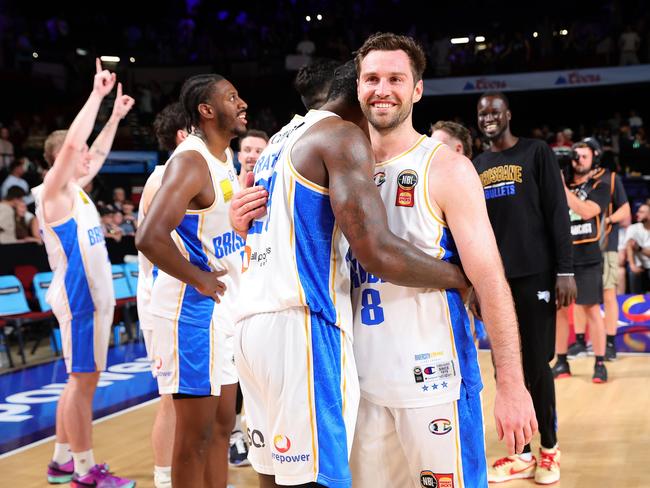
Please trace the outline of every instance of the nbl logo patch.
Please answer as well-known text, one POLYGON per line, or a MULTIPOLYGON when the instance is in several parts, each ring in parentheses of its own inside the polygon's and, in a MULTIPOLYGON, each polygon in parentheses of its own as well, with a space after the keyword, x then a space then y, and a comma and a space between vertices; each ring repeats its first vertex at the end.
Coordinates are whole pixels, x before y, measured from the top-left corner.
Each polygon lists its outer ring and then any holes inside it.
POLYGON ((425 470, 420 472, 420 481, 421 487, 426 488, 454 488, 453 473, 449 474, 441 474, 435 473, 429 470, 425 470))
POLYGON ((396 197, 395 205, 403 207, 414 207, 414 190, 418 182, 418 176, 416 171, 408 169, 400 172, 397 178, 398 187, 396 197))

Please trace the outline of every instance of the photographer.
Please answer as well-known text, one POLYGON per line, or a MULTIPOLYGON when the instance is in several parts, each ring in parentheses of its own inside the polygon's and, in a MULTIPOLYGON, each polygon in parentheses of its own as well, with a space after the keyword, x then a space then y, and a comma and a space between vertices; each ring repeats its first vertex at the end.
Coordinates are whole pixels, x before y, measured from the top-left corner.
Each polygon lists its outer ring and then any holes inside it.
MULTIPOLYGON (((600 305, 603 301, 602 261, 601 244, 604 237, 605 227, 604 221, 610 198, 609 186, 601 178, 604 172, 598 169, 599 158, 601 150, 599 145, 594 139, 588 138, 574 145, 574 153, 568 182, 569 186, 565 188, 571 223, 571 234, 573 242, 573 258, 575 278, 577 287, 576 307, 582 308, 591 328, 591 337, 596 360, 592 380, 596 383, 603 383, 607 381, 607 371, 604 364, 605 348, 605 324, 600 312, 600 305)), ((568 324, 568 308, 562 308, 557 315, 556 351, 558 358, 552 372, 556 378, 571 375, 567 360, 568 324)))

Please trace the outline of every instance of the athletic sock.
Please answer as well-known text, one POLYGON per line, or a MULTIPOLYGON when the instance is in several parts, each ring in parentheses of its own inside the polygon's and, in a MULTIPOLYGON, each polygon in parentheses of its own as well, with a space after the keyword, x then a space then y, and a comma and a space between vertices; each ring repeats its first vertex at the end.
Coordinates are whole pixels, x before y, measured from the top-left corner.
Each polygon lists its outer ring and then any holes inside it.
POLYGON ((234 424, 233 432, 235 431, 239 431, 243 432, 241 422, 241 414, 237 414, 236 417, 235 426, 234 424))
POLYGON ((69 443, 56 443, 55 441, 54 452, 52 460, 60 465, 67 463, 71 459, 72 455, 70 449, 69 443))
POLYGON ((564 354, 557 354, 557 361, 561 363, 567 363, 567 355, 566 353, 564 354))
POLYGON ((616 335, 609 335, 609 333, 606 337, 606 341, 607 345, 614 346, 615 342, 615 339, 616 335))
POLYGON ((605 358, 604 356, 595 356, 595 363, 596 365, 605 363, 604 362, 605 358))
POLYGON ((154 466, 154 482, 155 488, 164 488, 171 487, 171 466, 154 466))
POLYGON ((529 450, 529 452, 525 452, 519 455, 520 459, 526 462, 530 462, 532 459, 532 454, 529 450))
POLYGON ((94 456, 92 449, 77 453, 72 452, 72 456, 74 460, 75 468, 75 472, 81 477, 87 474, 90 470, 95 464, 94 456))
POLYGON ((584 346, 585 344, 585 334, 583 333, 577 333, 576 336, 576 342, 579 343, 584 346))

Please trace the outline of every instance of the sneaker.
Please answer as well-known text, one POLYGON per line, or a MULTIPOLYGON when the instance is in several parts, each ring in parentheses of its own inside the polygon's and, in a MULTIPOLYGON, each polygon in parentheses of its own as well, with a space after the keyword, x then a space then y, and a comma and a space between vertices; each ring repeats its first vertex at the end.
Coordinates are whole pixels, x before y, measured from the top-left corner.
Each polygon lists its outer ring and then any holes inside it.
POLYGON ((556 379, 566 378, 571 376, 570 365, 565 361, 560 361, 558 359, 551 369, 554 377, 556 379))
POLYGON ((513 455, 496 460, 493 465, 489 467, 487 476, 488 482, 495 483, 503 482, 518 479, 525 479, 535 477, 536 459, 533 455, 531 461, 525 461, 518 455, 513 455))
POLYGON ((578 357, 585 357, 589 354, 587 348, 585 344, 579 342, 575 342, 568 347, 567 354, 567 359, 574 359, 578 357))
POLYGON ((606 367, 604 363, 596 363, 594 367, 594 373, 592 379, 593 383, 605 383, 608 379, 608 375, 606 367))
POLYGON ((231 466, 238 467, 249 466, 251 462, 247 459, 248 453, 248 447, 241 431, 234 431, 231 436, 231 443, 229 453, 229 463, 231 466))
POLYGON ((48 464, 47 477, 48 483, 53 484, 64 484, 69 483, 72 479, 74 472, 74 462, 72 458, 67 462, 62 464, 52 461, 48 464))
POLYGON ((560 480, 560 450, 556 448, 552 449, 547 449, 542 447, 540 450, 540 460, 535 471, 535 482, 539 484, 551 484, 560 480))
POLYGON ((615 344, 606 343, 606 347, 605 358, 608 361, 615 361, 617 358, 617 353, 615 344))
POLYGON ((131 488, 135 487, 135 481, 114 476, 110 473, 106 464, 101 465, 94 465, 86 475, 80 476, 76 473, 72 476, 71 487, 74 488, 131 488))

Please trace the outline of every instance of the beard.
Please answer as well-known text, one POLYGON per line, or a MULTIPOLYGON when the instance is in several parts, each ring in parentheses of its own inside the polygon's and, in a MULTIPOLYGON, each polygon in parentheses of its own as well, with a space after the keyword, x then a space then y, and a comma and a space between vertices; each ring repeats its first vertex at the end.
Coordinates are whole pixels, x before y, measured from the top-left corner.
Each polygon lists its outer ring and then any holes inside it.
POLYGON ((397 127, 408 118, 411 113, 413 104, 412 103, 408 106, 402 105, 402 108, 395 113, 389 116, 376 116, 373 112, 370 107, 366 105, 362 107, 363 112, 371 126, 379 132, 388 131, 397 127))

